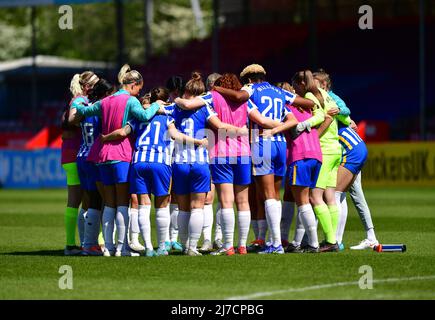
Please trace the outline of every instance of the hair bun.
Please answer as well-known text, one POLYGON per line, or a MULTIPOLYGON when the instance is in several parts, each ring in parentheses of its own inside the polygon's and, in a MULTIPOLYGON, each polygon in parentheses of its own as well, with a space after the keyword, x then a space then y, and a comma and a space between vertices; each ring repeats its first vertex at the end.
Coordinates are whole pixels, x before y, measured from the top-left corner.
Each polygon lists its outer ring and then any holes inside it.
POLYGON ((201 74, 198 72, 192 72, 192 74, 191 78, 196 81, 198 81, 202 80, 201 74))

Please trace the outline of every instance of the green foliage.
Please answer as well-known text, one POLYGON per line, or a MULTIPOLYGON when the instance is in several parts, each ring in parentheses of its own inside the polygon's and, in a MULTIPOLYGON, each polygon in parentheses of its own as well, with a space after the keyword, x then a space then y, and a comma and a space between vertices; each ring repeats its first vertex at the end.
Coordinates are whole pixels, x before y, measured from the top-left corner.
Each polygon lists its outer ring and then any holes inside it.
MULTIPOLYGON (((86 60, 111 61, 116 61, 117 55, 117 42, 116 15, 114 2, 79 5, 73 5, 73 30, 61 30, 58 26, 58 21, 60 17, 57 6, 45 6, 37 8, 37 47, 38 54, 59 56, 86 60)), ((154 54, 160 55, 166 53, 172 47, 181 45, 194 38, 198 38, 199 34, 189 0, 154 0, 154 21, 151 27, 154 54)), ((12 59, 30 55, 31 49, 30 8, 0 9, 0 41, 9 45, 0 47, 0 60, 12 59)), ((124 21, 125 51, 127 60, 133 64, 141 64, 144 60, 145 41, 144 34, 144 0, 124 0, 124 21)), ((204 0, 200 1, 207 35, 211 30, 211 1, 204 0)))

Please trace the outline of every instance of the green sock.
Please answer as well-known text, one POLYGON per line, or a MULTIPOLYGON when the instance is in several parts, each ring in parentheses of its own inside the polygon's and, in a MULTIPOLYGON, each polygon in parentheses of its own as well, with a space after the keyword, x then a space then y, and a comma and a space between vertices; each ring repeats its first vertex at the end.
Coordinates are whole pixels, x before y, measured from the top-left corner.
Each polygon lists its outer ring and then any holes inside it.
POLYGON ((328 207, 331 217, 332 227, 332 231, 336 234, 338 224, 339 216, 339 210, 337 205, 328 205, 328 207))
POLYGON ((103 246, 105 242, 104 241, 103 235, 101 229, 100 230, 98 237, 98 243, 101 247, 102 244, 103 246))
POLYGON ((66 207, 65 215, 65 219, 66 241, 66 245, 71 246, 75 246, 76 244, 75 240, 76 236, 77 218, 79 209, 77 208, 66 207))
POLYGON ((331 215, 329 211, 328 207, 325 203, 324 205, 319 205, 314 207, 313 209, 326 236, 326 242, 331 243, 335 244, 336 243, 335 232, 333 232, 332 222, 331 215))

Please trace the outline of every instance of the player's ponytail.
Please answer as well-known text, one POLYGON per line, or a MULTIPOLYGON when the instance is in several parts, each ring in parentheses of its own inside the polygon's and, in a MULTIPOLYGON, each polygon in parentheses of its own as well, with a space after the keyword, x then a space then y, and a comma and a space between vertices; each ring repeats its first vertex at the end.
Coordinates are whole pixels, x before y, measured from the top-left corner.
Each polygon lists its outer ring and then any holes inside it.
POLYGON ((88 91, 92 89, 99 80, 98 76, 93 72, 91 71, 86 71, 82 73, 74 75, 70 83, 70 91, 74 98, 75 97, 85 95, 89 92, 88 91))
POLYGON ((143 80, 142 76, 139 72, 135 70, 131 70, 130 66, 128 64, 124 64, 120 70, 118 74, 118 80, 119 82, 122 86, 130 84, 135 84, 137 85, 143 82, 143 80))
POLYGON ((83 94, 81 85, 80 84, 80 74, 75 74, 72 79, 70 83, 70 91, 73 97, 79 96, 83 94))
POLYGON ((198 96, 205 92, 205 85, 199 72, 193 72, 191 76, 191 78, 186 84, 185 89, 185 93, 194 96, 198 96))

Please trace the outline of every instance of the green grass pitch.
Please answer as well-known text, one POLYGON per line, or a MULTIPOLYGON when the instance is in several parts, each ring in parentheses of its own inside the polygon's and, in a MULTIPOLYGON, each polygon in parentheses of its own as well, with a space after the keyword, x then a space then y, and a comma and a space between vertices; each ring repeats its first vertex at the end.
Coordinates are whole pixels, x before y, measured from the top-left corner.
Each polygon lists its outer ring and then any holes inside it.
MULTIPOLYGON (((40 190, 34 191, 0 190, 0 299, 226 299, 232 297, 252 297, 266 299, 435 299, 435 189, 367 189, 366 194, 371 210, 378 238, 381 243, 406 243, 408 250, 404 253, 377 253, 372 251, 354 252, 347 247, 357 244, 366 234, 351 202, 347 226, 344 238, 346 250, 340 253, 267 255, 250 254, 246 256, 216 257, 212 256, 190 257, 177 255, 151 258, 141 257, 108 258, 104 257, 64 257, 62 253, 64 242, 63 213, 67 190, 40 190), (59 267, 67 264, 73 269, 73 290, 59 290, 59 267), (358 269, 364 265, 370 266, 373 271, 373 289, 361 289, 357 284, 361 276, 358 269)), ((291 237, 294 229, 293 221, 291 237)))

